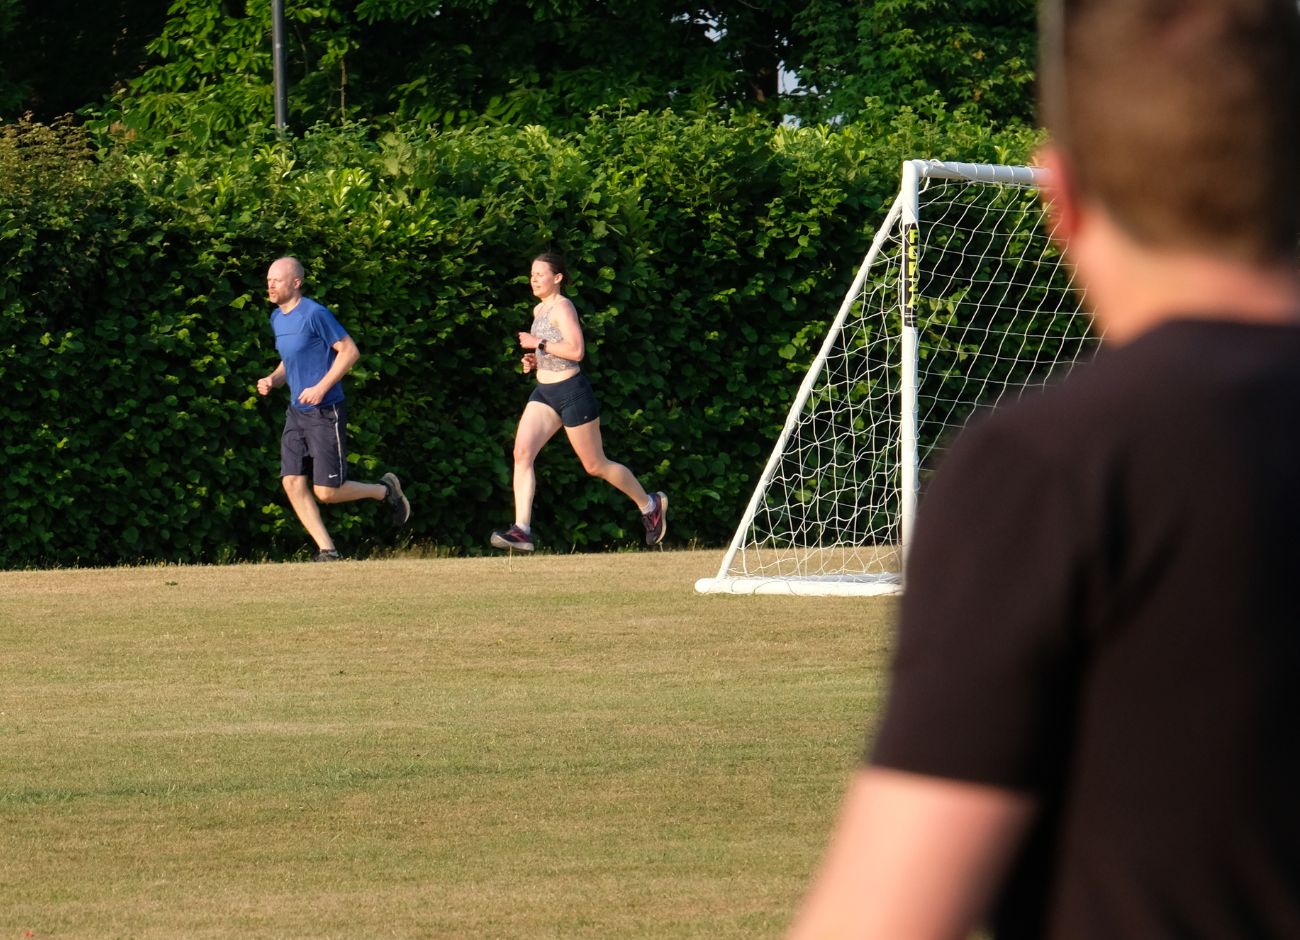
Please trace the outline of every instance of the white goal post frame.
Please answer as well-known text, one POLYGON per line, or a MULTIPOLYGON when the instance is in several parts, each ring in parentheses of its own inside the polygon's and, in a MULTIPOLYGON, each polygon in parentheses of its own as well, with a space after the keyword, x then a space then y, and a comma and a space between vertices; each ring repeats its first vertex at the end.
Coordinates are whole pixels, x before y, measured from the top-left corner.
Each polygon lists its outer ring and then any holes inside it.
POLYGON ((900 190, 878 229, 834 320, 789 409, 784 424, 715 577, 696 580, 695 587, 699 593, 825 596, 867 596, 900 594, 904 588, 901 574, 807 575, 796 578, 728 575, 736 556, 744 544, 755 513, 780 464, 781 457, 814 388, 846 318, 853 309, 875 260, 897 225, 901 225, 905 244, 898 302, 901 323, 899 466, 901 554, 905 557, 910 544, 920 491, 920 471, 917 447, 917 329, 915 314, 920 190, 928 179, 965 180, 1042 188, 1047 179, 1047 170, 1037 167, 913 159, 903 162, 900 190))

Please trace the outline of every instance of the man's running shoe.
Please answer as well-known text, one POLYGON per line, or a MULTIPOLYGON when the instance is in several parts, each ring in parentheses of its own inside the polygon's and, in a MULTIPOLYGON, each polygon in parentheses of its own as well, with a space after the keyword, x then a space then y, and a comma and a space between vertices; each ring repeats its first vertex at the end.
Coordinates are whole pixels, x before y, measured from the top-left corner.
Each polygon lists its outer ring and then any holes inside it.
POLYGON ((343 559, 338 551, 333 548, 328 550, 319 550, 313 558, 313 562, 324 562, 339 561, 343 559))
POLYGON ((511 525, 508 529, 493 531, 490 541, 495 548, 529 552, 534 551, 534 545, 530 534, 517 525, 511 525))
POLYGON ((399 479, 395 474, 390 472, 384 474, 380 482, 385 486, 387 493, 385 500, 391 511, 393 524, 400 527, 408 522, 411 516, 411 509, 408 499, 404 496, 399 479))
POLYGON ((651 495, 654 502, 653 508, 642 516, 646 532, 646 544, 652 546, 660 543, 666 535, 667 527, 666 516, 668 505, 668 499, 665 493, 657 492, 651 495))

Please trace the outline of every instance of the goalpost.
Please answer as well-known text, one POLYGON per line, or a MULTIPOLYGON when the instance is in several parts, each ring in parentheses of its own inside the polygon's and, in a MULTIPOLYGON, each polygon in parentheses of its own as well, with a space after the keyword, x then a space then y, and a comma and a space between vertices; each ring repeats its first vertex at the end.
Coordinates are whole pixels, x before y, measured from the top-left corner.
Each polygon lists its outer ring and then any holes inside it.
POLYGON ((902 591, 904 563, 920 491, 949 436, 978 410, 1057 376, 1088 357, 1096 345, 1062 259, 1051 241, 1037 193, 1045 172, 1038 168, 912 160, 904 164, 900 192, 878 230, 814 362, 806 374, 716 577, 698 580, 696 590, 707 593, 882 594, 902 591))

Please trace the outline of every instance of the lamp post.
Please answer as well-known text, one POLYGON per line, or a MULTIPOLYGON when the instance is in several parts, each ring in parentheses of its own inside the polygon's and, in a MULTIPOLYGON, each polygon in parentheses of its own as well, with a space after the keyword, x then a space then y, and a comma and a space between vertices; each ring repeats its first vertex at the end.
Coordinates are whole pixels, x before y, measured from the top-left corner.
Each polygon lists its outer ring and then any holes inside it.
POLYGON ((287 97, 284 37, 284 11, 283 0, 272 0, 272 35, 273 57, 274 99, 274 116, 276 133, 283 136, 286 132, 287 114, 287 97))

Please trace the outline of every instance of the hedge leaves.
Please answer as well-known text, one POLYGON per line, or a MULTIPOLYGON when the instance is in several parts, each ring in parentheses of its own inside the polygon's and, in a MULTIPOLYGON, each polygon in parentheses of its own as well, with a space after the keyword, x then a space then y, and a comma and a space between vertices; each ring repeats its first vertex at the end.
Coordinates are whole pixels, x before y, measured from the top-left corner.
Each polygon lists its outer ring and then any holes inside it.
MULTIPOLYGON (((1023 159, 1030 141, 1025 133, 997 136, 969 121, 932 122, 905 111, 877 124, 795 130, 746 119, 718 122, 666 114, 597 115, 579 132, 561 136, 538 127, 454 130, 323 128, 284 142, 256 135, 236 146, 176 153, 114 145, 97 149, 71 125, 15 124, 0 129, 0 383, 6 396, 1 567, 282 558, 303 554, 309 543, 279 488, 278 443, 286 392, 260 399, 254 383, 276 365, 263 280, 271 259, 293 253, 307 265, 306 292, 332 308, 363 351, 349 380, 352 474, 371 481, 390 468, 406 481, 415 516, 403 539, 454 551, 482 551, 489 530, 510 522, 509 460, 515 423, 530 386, 518 370, 515 334, 530 324, 529 261, 541 249, 565 253, 589 345, 588 369, 603 404, 606 451, 673 499, 672 541, 718 544, 728 539, 802 375, 894 191, 904 158, 1023 159)), ((636 510, 617 491, 587 476, 559 437, 540 456, 536 525, 541 543, 558 550, 632 546, 641 534, 636 510)), ((376 503, 325 508, 327 522, 344 552, 358 556, 395 542, 376 503)))

